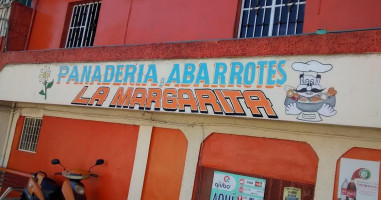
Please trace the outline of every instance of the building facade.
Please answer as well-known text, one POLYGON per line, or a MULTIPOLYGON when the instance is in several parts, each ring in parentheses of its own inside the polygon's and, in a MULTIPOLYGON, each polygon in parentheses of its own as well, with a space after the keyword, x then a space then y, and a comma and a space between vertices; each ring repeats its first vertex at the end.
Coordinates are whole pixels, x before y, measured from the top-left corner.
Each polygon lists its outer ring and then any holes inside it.
POLYGON ((2 166, 25 172, 44 171, 60 183, 63 179, 53 174, 61 169, 50 164, 51 159, 59 158, 66 167, 88 168, 99 158, 105 159, 105 164, 93 169, 100 177, 84 180, 88 199, 262 199, 270 200, 279 199, 380 199, 381 122, 379 98, 381 47, 381 15, 377 14, 381 3, 375 0, 342 2, 337 0, 212 0, 110 1, 37 0, 30 2, 9 2, 10 10, 0 56, 0 134, 2 166))

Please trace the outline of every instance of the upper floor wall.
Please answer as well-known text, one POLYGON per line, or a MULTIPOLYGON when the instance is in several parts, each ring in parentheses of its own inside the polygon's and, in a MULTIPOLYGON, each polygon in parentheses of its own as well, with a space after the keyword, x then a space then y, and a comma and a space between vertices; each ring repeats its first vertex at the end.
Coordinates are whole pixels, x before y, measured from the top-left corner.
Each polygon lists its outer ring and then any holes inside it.
MULTIPOLYGON (((102 0, 97 29, 94 41, 94 46, 118 45, 127 44, 142 44, 197 40, 224 39, 231 39, 236 37, 235 31, 238 24, 242 0, 122 0, 102 0)), ((306 0, 305 19, 303 33, 312 33, 319 29, 324 29, 332 31, 373 28, 381 26, 381 14, 376 11, 381 9, 381 1, 375 0, 368 0, 360 2, 353 0, 348 0, 344 3, 339 0, 306 0)), ((67 16, 69 3, 79 1, 67 0, 37 0, 33 3, 37 11, 33 20, 32 30, 27 50, 42 49, 62 48, 62 38, 66 35, 64 30, 65 22, 71 16, 67 16)))

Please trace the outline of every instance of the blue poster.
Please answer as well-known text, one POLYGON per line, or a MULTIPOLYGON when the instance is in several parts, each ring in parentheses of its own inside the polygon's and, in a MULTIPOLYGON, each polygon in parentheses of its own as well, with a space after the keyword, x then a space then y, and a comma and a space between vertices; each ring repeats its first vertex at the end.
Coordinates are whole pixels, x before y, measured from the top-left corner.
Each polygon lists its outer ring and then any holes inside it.
POLYGON ((263 200, 264 196, 266 180, 262 179, 239 175, 228 173, 216 171, 214 173, 212 190, 211 193, 210 200, 263 200))

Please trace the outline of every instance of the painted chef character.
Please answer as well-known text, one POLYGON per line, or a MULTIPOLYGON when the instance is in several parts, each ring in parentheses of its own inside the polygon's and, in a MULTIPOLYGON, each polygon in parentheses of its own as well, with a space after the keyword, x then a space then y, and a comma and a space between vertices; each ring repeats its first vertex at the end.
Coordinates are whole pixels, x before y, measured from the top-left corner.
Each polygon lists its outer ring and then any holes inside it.
POLYGON ((335 115, 337 111, 334 108, 336 100, 335 98, 336 92, 333 88, 329 88, 328 93, 323 93, 324 89, 320 84, 321 78, 321 74, 330 71, 333 67, 329 64, 323 64, 317 61, 312 60, 306 63, 301 62, 297 62, 293 63, 292 68, 296 71, 300 72, 300 83, 295 89, 291 89, 287 91, 287 95, 285 103, 285 110, 286 114, 291 115, 299 115, 298 119, 302 120, 311 121, 321 121, 320 115, 328 117, 335 115))

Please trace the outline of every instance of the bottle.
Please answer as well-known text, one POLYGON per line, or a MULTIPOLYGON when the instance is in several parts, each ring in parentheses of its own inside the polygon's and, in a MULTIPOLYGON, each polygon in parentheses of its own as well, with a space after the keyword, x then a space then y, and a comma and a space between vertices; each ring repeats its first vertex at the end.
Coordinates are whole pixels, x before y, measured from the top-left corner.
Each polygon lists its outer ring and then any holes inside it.
POLYGON ((353 178, 349 183, 347 188, 347 192, 346 197, 347 195, 347 200, 356 200, 356 193, 357 189, 354 181, 353 178))
POLYGON ((340 196, 341 200, 346 200, 347 194, 348 181, 346 178, 341 186, 341 194, 340 196))

